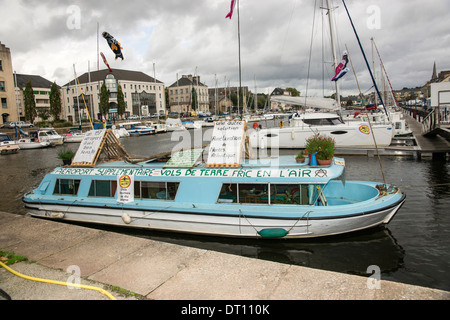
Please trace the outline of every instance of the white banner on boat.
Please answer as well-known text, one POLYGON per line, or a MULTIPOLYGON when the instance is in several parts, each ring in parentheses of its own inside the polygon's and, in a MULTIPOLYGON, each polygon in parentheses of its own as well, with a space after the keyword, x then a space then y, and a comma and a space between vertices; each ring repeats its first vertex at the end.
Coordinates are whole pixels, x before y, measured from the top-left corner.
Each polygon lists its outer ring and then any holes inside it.
POLYGON ((118 197, 117 202, 122 203, 126 203, 135 201, 134 200, 134 176, 132 175, 125 174, 117 177, 118 193, 118 197))
POLYGON ((106 128, 102 130, 92 130, 85 133, 85 136, 81 143, 75 156, 71 164, 83 163, 81 164, 88 163, 92 163, 95 159, 95 157, 105 134, 106 128))
POLYGON ((238 167, 241 163, 245 130, 245 121, 216 121, 215 123, 208 155, 207 167, 217 167, 221 166, 228 167, 238 167))

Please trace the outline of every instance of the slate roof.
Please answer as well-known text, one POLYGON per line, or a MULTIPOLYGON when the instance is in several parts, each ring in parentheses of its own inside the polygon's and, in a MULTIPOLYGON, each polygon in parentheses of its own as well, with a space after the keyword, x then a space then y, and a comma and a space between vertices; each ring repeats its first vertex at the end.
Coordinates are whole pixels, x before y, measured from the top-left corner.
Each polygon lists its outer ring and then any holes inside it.
MULTIPOLYGON (((40 76, 36 75, 16 74, 17 82, 17 86, 21 89, 25 89, 27 82, 31 80, 31 84, 33 88, 44 88, 51 89, 53 82, 50 81, 40 76)), ((60 89, 60 88, 57 84, 57 88, 60 89)))
MULTIPOLYGON (((114 76, 116 80, 129 81, 159 83, 163 83, 158 80, 153 78, 142 72, 138 71, 125 70, 117 69, 112 69, 113 71, 112 75, 114 76)), ((90 81, 95 82, 104 81, 107 75, 111 74, 108 69, 103 69, 105 70, 93 71, 90 72, 90 81)), ((89 83, 89 73, 87 72, 82 75, 78 77, 80 84, 89 83)), ((63 86, 74 85, 74 80, 72 80, 69 82, 63 86)))

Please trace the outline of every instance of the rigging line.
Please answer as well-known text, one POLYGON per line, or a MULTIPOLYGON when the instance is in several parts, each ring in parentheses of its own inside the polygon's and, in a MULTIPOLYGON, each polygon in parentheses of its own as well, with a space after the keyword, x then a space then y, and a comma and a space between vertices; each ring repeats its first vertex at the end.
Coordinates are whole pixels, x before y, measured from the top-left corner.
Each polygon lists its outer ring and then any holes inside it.
POLYGON ((385 190, 386 188, 386 181, 380 156, 373 129, 370 119, 369 113, 368 113, 365 101, 364 102, 364 97, 361 91, 358 79, 352 61, 347 45, 345 45, 350 63, 351 63, 352 68, 358 88, 362 101, 364 107, 367 115, 367 117, 374 142, 379 162, 384 184, 385 190))
POLYGON ((308 67, 307 80, 305 96, 305 107, 308 95, 308 89, 309 83, 310 71, 311 61, 312 49, 314 34, 314 30, 316 14, 317 0, 315 0, 314 5, 314 10, 312 27, 311 38, 310 46, 309 61, 308 67))

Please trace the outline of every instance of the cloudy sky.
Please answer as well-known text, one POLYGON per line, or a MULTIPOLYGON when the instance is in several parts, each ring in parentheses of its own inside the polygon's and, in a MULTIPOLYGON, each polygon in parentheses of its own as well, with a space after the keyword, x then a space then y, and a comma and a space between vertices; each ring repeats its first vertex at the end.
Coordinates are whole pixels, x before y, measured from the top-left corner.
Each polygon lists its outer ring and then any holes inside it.
MULTIPOLYGON (((0 30, 0 42, 11 48, 14 70, 19 73, 39 75, 62 86, 74 77, 74 64, 78 75, 94 70, 106 68, 97 53, 97 43, 113 68, 141 71, 151 76, 156 72, 156 78, 168 86, 176 81, 177 74, 198 74, 206 85, 223 87, 226 83, 235 86, 239 85, 238 23, 237 8, 231 20, 225 18, 230 9, 231 0, 94 0, 0 0, 2 23, 0 30), (101 32, 108 31, 122 44, 125 60, 116 60, 103 37, 97 42, 97 24, 101 32)), ((330 95, 334 87, 330 80, 333 75, 330 34, 328 20, 325 9, 326 0, 239 0, 242 85, 249 86, 249 90, 267 93, 276 87, 295 87, 304 94, 315 96, 330 95)), ((375 41, 393 89, 421 86, 431 78, 434 61, 439 71, 450 69, 450 0, 345 0, 371 66, 373 61, 371 38, 375 41)), ((357 78, 363 93, 372 87, 368 71, 342 1, 331 0, 336 30, 336 46, 339 57, 347 47, 357 76, 351 71, 340 81, 341 95, 358 94, 357 78)), ((380 77, 380 61, 375 50, 375 76, 380 77)))

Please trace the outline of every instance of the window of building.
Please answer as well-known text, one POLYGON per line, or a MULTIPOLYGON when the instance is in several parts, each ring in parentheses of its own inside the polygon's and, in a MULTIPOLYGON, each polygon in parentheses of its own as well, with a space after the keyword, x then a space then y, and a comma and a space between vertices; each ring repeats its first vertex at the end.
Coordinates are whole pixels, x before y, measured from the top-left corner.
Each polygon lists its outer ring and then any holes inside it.
POLYGON ((8 108, 7 103, 7 98, 1 98, 1 102, 2 108, 8 108))
POLYGON ((6 91, 5 84, 5 82, 4 81, 0 81, 0 91, 6 91))
POLYGON ((3 71, 2 60, 0 60, 0 71, 3 71))
POLYGON ((134 195, 136 199, 144 199, 167 200, 174 200, 176 196, 179 185, 179 182, 161 182, 139 181, 135 181, 134 186, 134 195))
POLYGON ((81 180, 71 179, 57 179, 56 182, 53 194, 58 195, 77 195, 80 183, 81 180))
POLYGON ((93 180, 91 184, 88 196, 93 197, 114 197, 117 189, 117 181, 115 180, 93 180))

